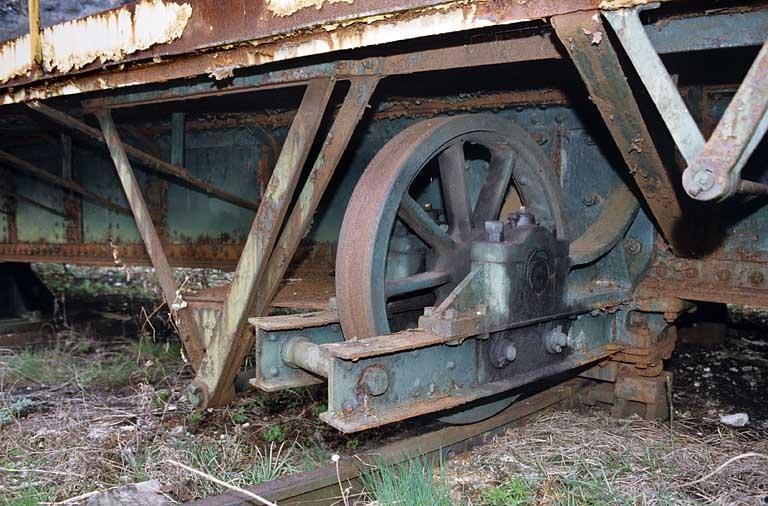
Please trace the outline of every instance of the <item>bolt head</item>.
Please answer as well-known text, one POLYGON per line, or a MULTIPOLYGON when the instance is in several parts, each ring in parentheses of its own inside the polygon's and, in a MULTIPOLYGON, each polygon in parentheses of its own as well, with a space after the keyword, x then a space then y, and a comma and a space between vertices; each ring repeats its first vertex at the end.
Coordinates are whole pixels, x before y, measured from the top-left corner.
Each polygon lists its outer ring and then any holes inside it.
POLYGON ((450 320, 454 320, 458 317, 458 313, 455 309, 449 308, 451 309, 447 309, 444 311, 444 315, 445 319, 450 320))
POLYGON ((383 394, 388 390, 390 382, 387 372, 381 367, 371 366, 366 368, 361 377, 361 383, 367 393, 373 396, 379 396, 383 394))
POLYGON ((693 181, 700 190, 703 191, 710 189, 715 184, 715 180, 714 176, 710 171, 706 170, 700 170, 692 177, 693 181))
POLYGON ((509 342, 506 346, 504 352, 504 357, 505 357, 507 361, 512 362, 516 359, 517 355, 517 352, 515 347, 513 343, 509 342))
POLYGON ((269 372, 271 377, 275 377, 279 376, 280 372, 279 368, 277 367, 272 367, 269 372))

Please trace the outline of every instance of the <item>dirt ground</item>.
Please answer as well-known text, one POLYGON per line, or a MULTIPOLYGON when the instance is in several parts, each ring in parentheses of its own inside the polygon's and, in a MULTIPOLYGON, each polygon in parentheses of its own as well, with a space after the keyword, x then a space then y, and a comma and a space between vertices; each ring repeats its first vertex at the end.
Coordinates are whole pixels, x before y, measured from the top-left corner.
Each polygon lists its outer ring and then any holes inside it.
MULTIPOLYGON (((164 493, 176 502, 217 494, 222 489, 169 463, 177 460, 235 485, 248 485, 325 464, 333 454, 349 454, 369 449, 414 427, 403 425, 349 437, 322 424, 317 415, 325 409, 322 387, 269 394, 251 391, 240 396, 233 405, 200 413, 193 411, 182 394, 192 374, 172 334, 149 269, 100 269, 47 266, 38 270, 58 297, 55 321, 39 329, 48 342, 33 348, 0 347, 0 504, 52 503, 129 483, 159 479, 164 493)), ((674 372, 673 421, 611 420, 603 410, 547 413, 444 465, 443 473, 457 504, 530 504, 768 504, 768 340, 764 331, 741 322, 725 338, 705 348, 695 344, 680 344, 668 366, 674 372), (747 426, 735 428, 721 423, 720 416, 743 412, 749 415, 747 426)), ((178 271, 189 287, 200 288, 225 283, 227 276, 217 271, 178 271)))

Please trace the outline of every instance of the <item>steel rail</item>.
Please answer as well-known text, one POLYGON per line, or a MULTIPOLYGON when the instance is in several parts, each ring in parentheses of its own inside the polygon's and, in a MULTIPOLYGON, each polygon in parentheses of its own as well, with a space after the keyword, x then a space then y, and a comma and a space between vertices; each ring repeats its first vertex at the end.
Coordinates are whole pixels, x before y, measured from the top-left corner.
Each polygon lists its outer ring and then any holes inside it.
MULTIPOLYGON (((245 489, 268 500, 276 502, 282 506, 311 504, 315 506, 335 505, 343 503, 340 488, 340 481, 345 488, 350 487, 349 494, 353 496, 362 492, 360 477, 371 466, 392 465, 416 458, 428 459, 434 462, 460 453, 485 443, 494 435, 502 432, 513 423, 518 422, 548 408, 574 400, 587 389, 591 382, 581 379, 574 379, 519 400, 503 411, 480 422, 464 425, 445 426, 432 431, 407 438, 358 455, 341 458, 338 463, 330 463, 314 470, 271 481, 245 489)), ((252 504, 248 498, 235 492, 229 492, 189 503, 194 506, 234 506, 244 504, 252 504)))

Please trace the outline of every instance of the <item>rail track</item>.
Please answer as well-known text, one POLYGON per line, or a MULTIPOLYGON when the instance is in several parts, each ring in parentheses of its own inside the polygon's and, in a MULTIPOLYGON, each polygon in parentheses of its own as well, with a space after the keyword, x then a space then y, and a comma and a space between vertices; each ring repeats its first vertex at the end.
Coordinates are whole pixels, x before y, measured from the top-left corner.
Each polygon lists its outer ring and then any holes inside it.
MULTIPOLYGON (((281 506, 302 505, 324 506, 343 503, 340 488, 340 481, 347 493, 347 498, 359 496, 362 490, 360 476, 367 465, 394 464, 418 457, 434 460, 451 457, 483 444, 493 436, 502 432, 511 425, 544 410, 559 406, 570 406, 586 393, 593 383, 587 380, 574 379, 540 391, 520 400, 505 410, 485 420, 465 425, 442 426, 434 430, 397 441, 358 455, 343 457, 337 463, 330 463, 314 470, 289 476, 251 487, 247 490, 281 506)), ((231 506, 257 503, 240 493, 232 491, 223 494, 188 503, 195 506, 231 506)))

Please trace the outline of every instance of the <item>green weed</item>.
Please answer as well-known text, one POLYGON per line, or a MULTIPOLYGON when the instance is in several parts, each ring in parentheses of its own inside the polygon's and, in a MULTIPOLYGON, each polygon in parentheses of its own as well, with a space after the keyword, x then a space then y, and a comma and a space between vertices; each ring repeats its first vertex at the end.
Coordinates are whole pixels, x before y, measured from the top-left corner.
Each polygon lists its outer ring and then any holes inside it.
POLYGON ((290 461, 291 448, 284 452, 285 443, 280 444, 276 452, 274 443, 270 443, 268 451, 266 447, 263 451, 256 446, 255 462, 245 472, 251 483, 260 483, 273 480, 293 473, 297 470, 290 461))
POLYGON ((283 428, 279 425, 276 424, 271 426, 264 432, 262 436, 265 441, 270 443, 275 442, 280 442, 284 440, 286 436, 283 428))
POLYGON ((234 411, 230 413, 230 418, 234 424, 238 425, 246 423, 249 419, 243 407, 241 407, 234 411))
POLYGON ((520 506, 532 504, 535 498, 535 491, 529 482, 525 479, 521 477, 514 477, 510 482, 496 488, 482 490, 481 497, 482 504, 489 506, 520 506))
POLYGON ((373 471, 365 473, 361 477, 366 490, 380 506, 398 506, 402 505, 417 506, 453 506, 448 485, 441 466, 439 478, 433 477, 433 468, 427 461, 420 459, 415 459, 394 465, 381 465, 373 471))
POLYGON ((204 417, 204 412, 197 410, 192 410, 187 416, 187 423, 191 426, 197 426, 203 421, 204 417))
POLYGON ((20 398, 1 408, 0 409, 0 426, 11 423, 26 411, 34 402, 28 398, 20 398))

